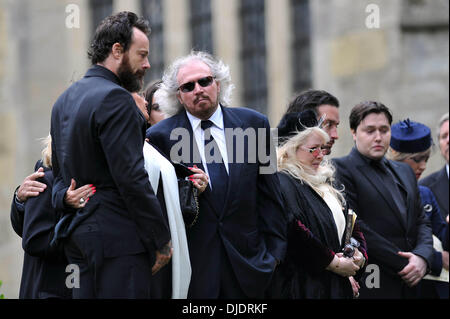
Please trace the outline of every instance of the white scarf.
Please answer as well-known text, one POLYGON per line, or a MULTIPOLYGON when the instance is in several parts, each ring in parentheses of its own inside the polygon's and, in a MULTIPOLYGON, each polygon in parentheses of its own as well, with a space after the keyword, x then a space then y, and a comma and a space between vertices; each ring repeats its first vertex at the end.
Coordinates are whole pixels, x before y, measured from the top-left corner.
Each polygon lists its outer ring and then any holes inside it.
POLYGON ((173 165, 154 148, 149 143, 145 142, 143 150, 145 167, 149 177, 150 182, 155 194, 157 193, 160 176, 162 177, 163 189, 173 249, 172 262, 172 299, 186 299, 190 282, 192 272, 190 263, 185 226, 180 207, 177 177, 173 165))
POLYGON ((324 193, 323 197, 322 197, 330 209, 332 213, 335 223, 339 239, 339 243, 342 244, 342 240, 346 225, 345 217, 340 203, 336 197, 330 192, 329 188, 325 185, 322 185, 318 188, 324 193))

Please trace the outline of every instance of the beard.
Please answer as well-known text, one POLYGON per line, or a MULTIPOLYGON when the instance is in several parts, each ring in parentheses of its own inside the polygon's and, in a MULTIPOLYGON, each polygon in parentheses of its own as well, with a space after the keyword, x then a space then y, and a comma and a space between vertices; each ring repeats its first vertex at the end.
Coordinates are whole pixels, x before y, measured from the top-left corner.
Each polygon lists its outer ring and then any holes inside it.
POLYGON ((137 92, 142 89, 144 80, 145 70, 139 70, 134 73, 130 64, 128 54, 125 54, 122 63, 118 69, 117 74, 120 80, 121 84, 127 91, 132 92, 137 92))

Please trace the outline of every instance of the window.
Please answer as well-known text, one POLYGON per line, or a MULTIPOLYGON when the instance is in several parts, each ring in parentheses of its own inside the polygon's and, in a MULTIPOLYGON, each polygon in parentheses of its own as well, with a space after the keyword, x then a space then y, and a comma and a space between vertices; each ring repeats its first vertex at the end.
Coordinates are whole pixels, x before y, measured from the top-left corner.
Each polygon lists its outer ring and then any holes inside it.
POLYGON ((293 71, 292 77, 293 81, 292 86, 294 92, 301 92, 311 87, 311 68, 310 45, 310 31, 309 0, 291 0, 292 24, 293 35, 292 52, 292 73, 293 71))
POLYGON ((92 32, 93 35, 97 27, 103 19, 112 14, 113 8, 113 0, 90 0, 89 5, 90 3, 91 12, 92 32))
POLYGON ((243 95, 245 106, 252 108, 262 113, 267 113, 267 90, 266 67, 266 54, 265 31, 265 12, 264 0, 242 0, 240 10, 242 51, 241 52, 242 65, 243 95))
POLYGON ((145 80, 145 84, 161 79, 164 71, 164 52, 163 17, 163 0, 142 0, 141 4, 142 6, 142 16, 148 20, 151 28, 150 41, 149 60, 151 67, 146 73, 145 80))
POLYGON ((192 49, 199 51, 204 51, 213 54, 212 26, 211 9, 211 0, 190 0, 190 21, 191 31, 192 49))

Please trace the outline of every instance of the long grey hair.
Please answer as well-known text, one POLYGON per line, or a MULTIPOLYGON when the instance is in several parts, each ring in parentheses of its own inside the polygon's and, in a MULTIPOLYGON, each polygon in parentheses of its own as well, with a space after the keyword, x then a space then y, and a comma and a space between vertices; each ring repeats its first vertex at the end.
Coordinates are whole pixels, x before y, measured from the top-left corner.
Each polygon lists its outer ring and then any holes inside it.
POLYGON ((162 82, 160 88, 155 95, 155 100, 159 105, 161 110, 169 116, 173 116, 181 111, 183 107, 179 102, 177 98, 177 92, 180 84, 177 81, 177 76, 181 67, 194 60, 198 60, 208 65, 211 70, 213 76, 218 83, 220 83, 219 103, 224 106, 229 106, 231 102, 231 98, 234 87, 231 81, 231 77, 229 67, 220 60, 217 59, 207 52, 197 51, 192 51, 189 55, 176 59, 166 70, 162 78, 162 82))

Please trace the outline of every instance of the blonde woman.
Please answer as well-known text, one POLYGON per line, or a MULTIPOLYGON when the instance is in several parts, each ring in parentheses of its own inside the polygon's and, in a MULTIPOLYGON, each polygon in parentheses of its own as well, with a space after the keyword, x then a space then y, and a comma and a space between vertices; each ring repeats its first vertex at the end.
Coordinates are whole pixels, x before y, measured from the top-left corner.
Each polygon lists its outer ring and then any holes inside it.
POLYGON ((334 169, 330 163, 324 159, 324 150, 329 138, 327 133, 317 126, 316 117, 314 111, 304 111, 283 124, 282 131, 290 133, 286 141, 278 149, 278 165, 280 182, 288 221, 288 248, 286 258, 280 267, 278 277, 280 281, 278 287, 281 291, 281 297, 292 298, 334 299, 339 298, 352 298, 358 294, 358 285, 352 276, 361 275, 367 258, 364 238, 357 228, 353 229, 352 236, 360 242, 360 249, 355 248, 355 254, 353 258, 344 257, 341 252, 343 248, 346 222, 346 209, 344 197, 340 191, 333 186, 334 169))
MULTIPOLYGON (((42 159, 37 162, 35 168, 35 182, 45 186, 37 191, 34 183, 23 183, 21 192, 25 197, 19 197, 16 191, 11 208, 11 220, 13 228, 22 239, 22 246, 24 250, 24 260, 19 295, 19 299, 39 299, 56 298, 66 299, 72 297, 72 291, 65 286, 66 275, 65 270, 68 263, 61 245, 51 244, 55 231, 55 226, 63 215, 52 207, 52 190, 54 179, 52 170, 51 153, 51 138, 49 134, 43 141, 44 147, 42 154, 42 159)), ((75 209, 83 208, 95 192, 92 185, 85 185, 76 189, 74 180, 66 192, 65 204, 75 209), (78 203, 82 197, 87 199, 83 204, 78 203)))
MULTIPOLYGON (((448 276, 446 282, 440 275, 448 272, 449 268, 448 237, 448 225, 444 220, 441 214, 439 205, 431 189, 425 186, 419 185, 420 196, 423 208, 431 224, 435 246, 433 250, 433 255, 432 262, 430 266, 430 276, 425 276, 419 285, 420 298, 437 299, 449 299, 449 289, 448 276)), ((407 119, 391 126, 391 137, 390 146, 386 155, 388 159, 405 163, 411 167, 415 174, 418 181, 426 168, 428 160, 431 154, 433 143, 431 135, 431 130, 424 124, 407 119)))

